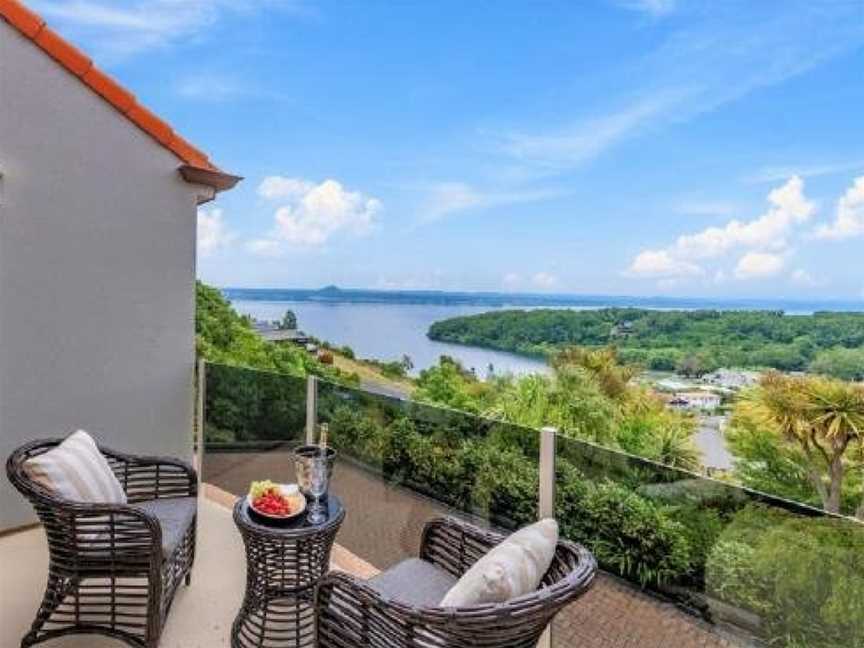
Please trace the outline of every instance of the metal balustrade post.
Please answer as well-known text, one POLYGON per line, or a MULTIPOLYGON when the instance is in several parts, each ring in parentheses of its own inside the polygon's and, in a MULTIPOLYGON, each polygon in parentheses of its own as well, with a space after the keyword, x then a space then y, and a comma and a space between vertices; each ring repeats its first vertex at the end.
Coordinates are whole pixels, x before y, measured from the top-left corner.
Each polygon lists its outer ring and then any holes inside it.
MULTIPOLYGON (((544 427, 540 431, 539 476, 538 511, 538 519, 555 518, 555 464, 557 429, 553 427, 544 427)), ((547 627, 537 644, 537 648, 551 648, 552 644, 551 627, 547 627)))
POLYGON ((307 378, 306 418, 306 444, 311 445, 316 444, 317 409, 318 387, 317 383, 318 381, 317 376, 309 374, 307 378))
POLYGON ((555 516, 555 462, 557 429, 552 427, 543 427, 540 432, 539 481, 539 492, 538 517, 541 519, 555 516))

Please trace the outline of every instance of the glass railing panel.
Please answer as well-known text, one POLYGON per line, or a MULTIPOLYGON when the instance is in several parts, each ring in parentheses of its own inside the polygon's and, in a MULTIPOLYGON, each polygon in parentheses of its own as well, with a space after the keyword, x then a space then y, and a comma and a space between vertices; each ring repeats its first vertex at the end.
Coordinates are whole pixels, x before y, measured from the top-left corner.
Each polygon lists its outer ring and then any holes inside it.
POLYGON ((536 520, 538 476, 537 431, 459 412, 376 394, 363 390, 319 381, 318 398, 318 419, 329 426, 330 442, 340 454, 333 488, 345 501, 349 513, 337 542, 380 569, 407 557, 417 557, 424 523, 439 515, 457 515, 487 526, 511 530, 536 520))
MULTIPOLYGON (((745 645, 758 641, 789 648, 864 645, 864 598, 864 525, 852 519, 824 515, 821 511, 568 438, 558 437, 556 460, 556 509, 563 535, 590 548, 605 571, 630 582, 630 591, 642 590, 641 598, 630 595, 634 611, 630 622, 610 626, 610 632, 645 641, 655 641, 662 630, 671 642, 680 631, 698 635, 705 645, 745 645), (667 605, 670 600, 689 614, 667 605)), ((556 622, 553 646, 571 646, 572 630, 565 612, 556 622)), ((603 578, 592 596, 620 596, 627 589, 603 578)))
POLYGON ((306 395, 306 381, 304 377, 208 363, 206 367, 203 437, 204 441, 202 476, 204 481, 235 495, 246 494, 252 481, 267 479, 282 483, 295 481, 291 451, 305 440, 306 395))

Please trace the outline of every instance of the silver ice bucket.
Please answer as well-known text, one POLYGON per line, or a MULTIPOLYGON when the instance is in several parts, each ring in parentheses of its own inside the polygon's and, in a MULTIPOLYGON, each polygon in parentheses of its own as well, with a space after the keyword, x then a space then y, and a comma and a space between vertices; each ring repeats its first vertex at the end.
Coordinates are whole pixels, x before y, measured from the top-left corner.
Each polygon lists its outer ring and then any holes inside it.
MULTIPOLYGON (((304 445, 294 449, 293 454, 295 465, 295 473, 297 482, 301 491, 307 498, 310 497, 309 489, 311 465, 312 459, 321 455, 322 451, 321 447, 317 445, 304 445)), ((333 473, 333 469, 336 461, 337 453, 333 448, 328 446, 326 449, 326 455, 328 482, 328 490, 333 473)))

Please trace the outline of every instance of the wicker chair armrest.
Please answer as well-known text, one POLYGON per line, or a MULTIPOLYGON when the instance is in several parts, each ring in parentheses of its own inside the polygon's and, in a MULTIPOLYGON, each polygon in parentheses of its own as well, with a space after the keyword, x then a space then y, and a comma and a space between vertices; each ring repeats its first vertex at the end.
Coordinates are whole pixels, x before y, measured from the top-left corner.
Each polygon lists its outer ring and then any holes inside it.
POLYGON ((162 556, 162 531, 160 522, 155 516, 132 504, 90 504, 56 500, 54 504, 54 513, 51 517, 56 529, 45 528, 49 534, 56 532, 60 537, 51 538, 54 542, 67 544, 71 555, 78 561, 96 560, 103 561, 107 559, 126 566, 161 564, 162 556))
MULTIPOLYGON (((326 635, 328 628, 344 641, 347 636, 353 636, 352 643, 338 645, 366 645, 361 638, 366 630, 366 626, 372 617, 388 619, 402 623, 446 626, 452 622, 454 617, 454 608, 427 607, 423 608, 414 607, 396 600, 383 597, 363 580, 345 572, 333 571, 322 578, 317 587, 317 608, 319 627, 319 635, 323 630, 326 635)), ((333 645, 322 640, 322 646, 333 645)))
POLYGON ((106 457, 125 491, 130 502, 135 502, 163 498, 194 496, 198 493, 198 479, 196 470, 188 463, 179 459, 168 457, 130 455, 100 446, 100 450, 106 457))
POLYGON ((425 526, 421 541, 420 558, 435 565, 456 577, 461 577, 473 564, 505 538, 503 534, 491 530, 483 529, 472 524, 453 517, 441 517, 430 520, 425 526))
POLYGON ((592 586, 597 573, 598 565, 595 557, 588 549, 579 544, 564 538, 559 538, 553 560, 542 581, 543 586, 549 588, 549 592, 554 595, 565 593, 569 597, 582 594, 592 586))

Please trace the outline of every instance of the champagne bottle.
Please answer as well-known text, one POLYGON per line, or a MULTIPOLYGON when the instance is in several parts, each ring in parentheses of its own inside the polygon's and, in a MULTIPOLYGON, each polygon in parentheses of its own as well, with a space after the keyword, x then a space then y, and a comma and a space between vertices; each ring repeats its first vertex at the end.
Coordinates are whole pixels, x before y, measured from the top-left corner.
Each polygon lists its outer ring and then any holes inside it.
POLYGON ((320 425, 319 442, 320 453, 326 457, 326 453, 327 449, 329 428, 328 424, 324 423, 320 425))

